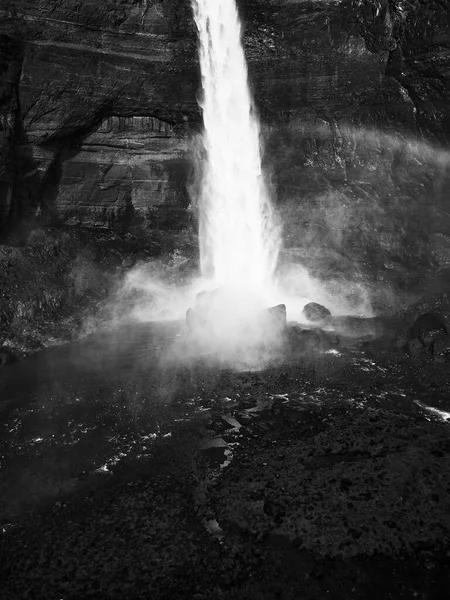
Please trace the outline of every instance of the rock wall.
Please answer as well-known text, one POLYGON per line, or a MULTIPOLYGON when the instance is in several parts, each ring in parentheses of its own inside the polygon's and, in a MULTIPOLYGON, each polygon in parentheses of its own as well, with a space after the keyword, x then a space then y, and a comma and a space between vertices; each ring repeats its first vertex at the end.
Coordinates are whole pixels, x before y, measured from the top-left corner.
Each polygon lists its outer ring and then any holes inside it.
MULTIPOLYGON (((2 183, 1 220, 42 218, 46 221, 100 226, 129 225, 135 218, 160 222, 171 218, 176 229, 185 221, 187 168, 186 137, 191 120, 199 122, 199 112, 196 100, 198 77, 195 59, 186 66, 189 52, 184 51, 179 22, 189 7, 174 3, 146 1, 86 0, 23 1, 1 2, 1 53, 3 126, 1 179, 2 183), (161 215, 161 206, 167 206, 167 216, 161 215)), ((195 55, 195 44, 192 40, 190 54, 195 55)), ((191 23, 191 38, 195 41, 195 32, 191 23)))
MULTIPOLYGON (((368 274, 382 285, 404 287, 435 285, 450 274, 450 155, 448 149, 450 126, 450 45, 449 36, 450 4, 445 0, 238 0, 245 27, 244 42, 255 99, 263 125, 266 168, 285 227, 286 256, 323 276, 330 272, 364 278, 368 274)), ((187 226, 191 169, 191 140, 202 124, 197 102, 199 79, 195 29, 188 0, 5 0, 0 3, 0 194, 0 219, 3 224, 39 218, 47 222, 126 228, 133 226, 174 231, 187 226)))
POLYGON ((334 276, 363 280, 368 276, 380 286, 409 289, 432 288, 435 292, 448 285, 450 268, 450 164, 449 141, 450 57, 449 44, 450 4, 444 1, 398 0, 360 0, 317 2, 284 2, 248 0, 241 2, 246 24, 246 47, 250 60, 250 72, 265 128, 266 165, 283 220, 287 258, 306 266, 322 279, 334 276))

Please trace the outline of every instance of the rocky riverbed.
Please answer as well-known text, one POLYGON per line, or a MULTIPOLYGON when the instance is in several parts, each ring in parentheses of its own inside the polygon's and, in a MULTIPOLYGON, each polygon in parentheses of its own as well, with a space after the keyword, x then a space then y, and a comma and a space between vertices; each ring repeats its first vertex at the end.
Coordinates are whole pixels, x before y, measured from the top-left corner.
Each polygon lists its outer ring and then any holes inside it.
POLYGON ((49 350, 4 369, 1 382, 4 402, 2 413, 1 598, 208 598, 245 599, 344 598, 445 599, 449 584, 450 536, 448 458, 450 450, 450 374, 447 363, 383 347, 381 343, 341 336, 339 346, 307 348, 293 334, 278 358, 259 371, 231 369, 205 358, 171 361, 174 345, 183 344, 183 328, 173 323, 169 329, 153 326, 122 330, 114 337, 95 337, 67 346, 66 354, 49 350))

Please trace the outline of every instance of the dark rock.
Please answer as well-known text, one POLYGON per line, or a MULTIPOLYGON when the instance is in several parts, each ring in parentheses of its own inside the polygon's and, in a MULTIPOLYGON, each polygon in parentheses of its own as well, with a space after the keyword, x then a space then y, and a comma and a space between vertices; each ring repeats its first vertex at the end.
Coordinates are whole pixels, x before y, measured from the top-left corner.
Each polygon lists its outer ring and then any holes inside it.
POLYGON ((278 305, 274 306, 267 309, 266 313, 269 319, 269 325, 273 324, 272 325, 278 328, 284 328, 286 325, 286 307, 283 303, 278 305))
POLYGON ((319 333, 313 330, 303 330, 299 336, 299 341, 300 349, 305 352, 318 352, 321 348, 321 339, 319 333))
POLYGON ((194 327, 196 319, 196 315, 194 309, 191 308, 186 311, 186 324, 188 328, 188 329, 192 329, 194 327))
MULTIPOLYGON (((19 0, 14 7, 15 19, 4 5, 0 10, 1 72, 6 67, 6 101, 12 125, 20 135, 20 144, 8 138, 9 161, 13 155, 16 161, 15 200, 23 218, 34 218, 39 215, 46 220, 95 226, 128 227, 133 221, 158 227, 177 228, 185 219, 186 191, 185 186, 189 169, 183 148, 181 128, 186 116, 198 121, 198 110, 195 97, 198 81, 192 58, 196 57, 194 24, 172 5, 168 12, 137 5, 133 0, 125 0, 113 8, 111 4, 94 1, 81 7, 72 0, 64 1, 64 7, 54 0, 47 5, 39 0, 32 7, 19 0), (183 55, 167 49, 182 21, 186 34, 192 37, 191 51, 185 46, 183 55), (187 75, 183 89, 176 92, 180 57, 187 75), (159 42, 145 44, 138 42, 142 34, 159 42), (99 45, 97 32, 103 32, 103 40, 99 45), (148 100, 158 89, 153 103, 148 100), (70 45, 75 35, 77 46, 70 45), (191 69, 186 65, 191 55, 191 69), (83 76, 78 70, 83 63, 83 76)), ((1 184, 11 178, 0 166, 1 184)), ((0 213, 7 208, 2 201, 0 213)))
POLYGON ((297 325, 293 326, 289 326, 286 332, 286 339, 290 353, 305 353, 316 352, 321 349, 324 342, 323 336, 325 338, 325 345, 327 348, 327 340, 331 342, 331 340, 338 341, 338 337, 333 334, 329 336, 328 335, 324 336, 322 330, 305 329, 297 325))
POLYGON ((413 337, 418 339, 424 346, 429 347, 435 339, 447 333, 447 329, 440 319, 432 313, 426 313, 418 317, 415 322, 412 329, 413 337))
POLYGON ((122 267, 126 269, 130 268, 134 265, 135 261, 132 256, 128 256, 123 259, 121 265, 122 263, 122 267))
POLYGON ((301 537, 296 537, 292 540, 292 544, 294 548, 299 548, 303 545, 304 541, 301 537))
POLYGON ((207 291, 203 291, 196 294, 195 302, 195 306, 199 308, 207 308, 209 300, 210 300, 212 293, 207 291))
POLYGON ((421 342, 417 339, 412 339, 414 340, 409 340, 406 346, 406 351, 408 355, 412 358, 425 358, 429 354, 427 350, 421 342))
POLYGON ((285 332, 285 335, 288 342, 293 344, 297 343, 301 335, 302 331, 304 331, 304 329, 298 325, 295 325, 289 324, 285 332))
POLYGON ((327 318, 331 316, 331 312, 325 307, 317 303, 312 302, 305 305, 303 309, 302 314, 307 320, 311 322, 318 323, 324 322, 327 318))
POLYGON ((431 347, 435 362, 450 362, 450 335, 446 334, 435 339, 432 344, 431 347))

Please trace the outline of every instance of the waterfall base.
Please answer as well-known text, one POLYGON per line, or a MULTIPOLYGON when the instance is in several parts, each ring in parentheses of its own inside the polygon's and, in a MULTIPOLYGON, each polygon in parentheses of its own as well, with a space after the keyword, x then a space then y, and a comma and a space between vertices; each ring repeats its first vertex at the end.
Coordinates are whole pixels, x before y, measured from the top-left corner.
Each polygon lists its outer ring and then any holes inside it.
POLYGON ((256 295, 237 293, 225 288, 219 288, 209 292, 202 292, 197 295, 195 306, 187 311, 186 316, 187 331, 193 341, 198 342, 201 346, 216 350, 231 351, 237 351, 268 347, 278 345, 286 327, 286 306, 282 304, 267 308, 262 305, 261 301, 256 295))

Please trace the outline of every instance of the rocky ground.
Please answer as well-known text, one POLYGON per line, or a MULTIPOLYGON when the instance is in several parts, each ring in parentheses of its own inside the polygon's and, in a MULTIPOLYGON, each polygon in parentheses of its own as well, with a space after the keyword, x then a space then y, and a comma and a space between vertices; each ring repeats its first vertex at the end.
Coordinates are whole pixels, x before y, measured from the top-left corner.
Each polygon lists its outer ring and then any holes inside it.
MULTIPOLYGON (((160 344, 182 343, 182 333, 145 333, 157 341, 152 359, 131 370, 123 358, 131 351, 125 333, 120 333, 122 354, 89 370, 67 356, 26 359, 3 370, 2 391, 9 401, 2 412, 2 488, 10 493, 2 503, 2 532, 0 540, 1 598, 86 598, 305 599, 416 598, 431 600, 446 599, 449 587, 450 543, 449 471, 450 377, 449 366, 431 353, 409 356, 402 350, 385 349, 381 343, 343 336, 306 347, 298 331, 289 327, 289 339, 278 359, 258 371, 237 370, 202 359, 161 362, 154 357, 167 355, 160 344), (14 396, 18 381, 34 374, 30 386, 14 396), (124 367, 119 375, 114 360, 124 367)), ((86 365, 105 343, 105 338, 82 347, 86 365)))

